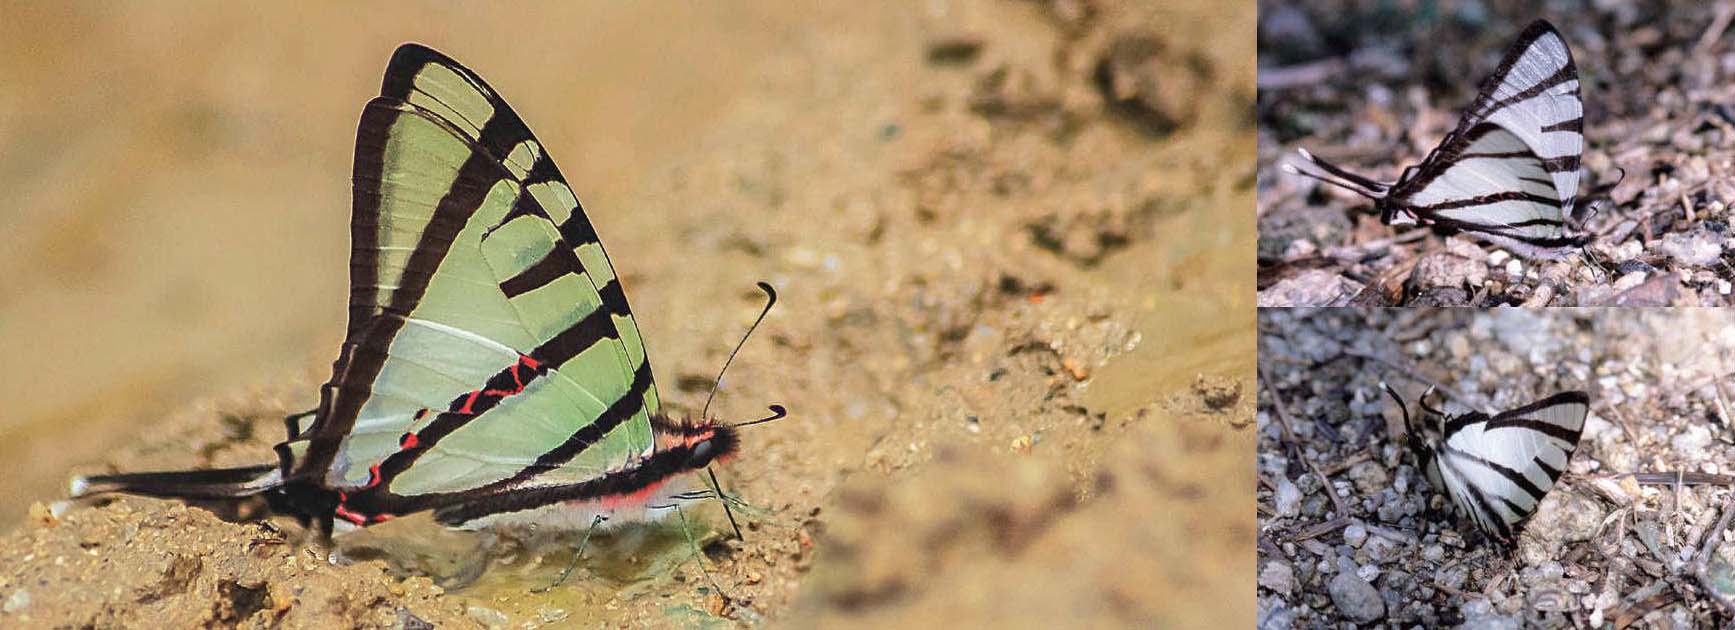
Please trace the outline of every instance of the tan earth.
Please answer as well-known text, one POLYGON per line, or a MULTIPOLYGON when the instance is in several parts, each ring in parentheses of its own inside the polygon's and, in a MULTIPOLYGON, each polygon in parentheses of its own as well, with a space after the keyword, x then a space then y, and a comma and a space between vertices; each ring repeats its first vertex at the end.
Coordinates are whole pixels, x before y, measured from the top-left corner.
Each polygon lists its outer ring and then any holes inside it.
POLYGON ((0 186, 9 192, 0 274, 0 391, 9 406, 0 419, 0 523, 0 627, 298 627, 781 626, 1246 627, 1253 625, 1253 3, 1165 2, 1146 6, 970 0, 893 6, 887 3, 562 4, 508 11, 439 4, 328 11, 285 6, 4 6, 0 16, 0 186), (754 281, 774 283, 783 298, 731 369, 712 412, 727 421, 755 417, 773 402, 789 407, 790 418, 745 430, 744 455, 718 472, 742 501, 743 540, 733 539, 715 501, 688 513, 690 525, 635 526, 592 540, 579 570, 556 590, 540 594, 572 556, 576 538, 491 543, 407 521, 340 538, 345 565, 328 562, 329 548, 289 519, 260 520, 255 506, 201 506, 139 498, 60 503, 70 474, 267 462, 284 414, 311 407, 342 333, 352 126, 392 48, 404 39, 428 43, 479 71, 526 117, 577 189, 626 283, 671 412, 697 413, 715 371, 760 304, 754 281))

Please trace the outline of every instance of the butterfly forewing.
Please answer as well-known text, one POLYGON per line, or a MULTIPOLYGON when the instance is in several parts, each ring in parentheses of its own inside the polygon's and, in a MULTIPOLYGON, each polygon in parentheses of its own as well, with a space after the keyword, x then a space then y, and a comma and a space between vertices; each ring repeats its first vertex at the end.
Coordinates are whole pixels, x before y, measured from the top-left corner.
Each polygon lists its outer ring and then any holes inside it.
POLYGON ((1515 135, 1543 161, 1564 208, 1570 213, 1578 190, 1580 158, 1583 150, 1583 108, 1577 70, 1568 47, 1557 31, 1543 20, 1531 24, 1521 35, 1495 74, 1469 110, 1459 128, 1468 128, 1485 121, 1498 125, 1515 135))
POLYGON ((319 476, 330 487, 348 488, 351 510, 381 514, 437 507, 503 488, 538 483, 539 477, 580 478, 652 448, 648 418, 658 408, 656 391, 639 333, 608 258, 572 192, 521 119, 481 79, 444 56, 412 44, 394 54, 380 96, 368 105, 357 135, 350 331, 317 420, 307 432, 301 474, 319 476))

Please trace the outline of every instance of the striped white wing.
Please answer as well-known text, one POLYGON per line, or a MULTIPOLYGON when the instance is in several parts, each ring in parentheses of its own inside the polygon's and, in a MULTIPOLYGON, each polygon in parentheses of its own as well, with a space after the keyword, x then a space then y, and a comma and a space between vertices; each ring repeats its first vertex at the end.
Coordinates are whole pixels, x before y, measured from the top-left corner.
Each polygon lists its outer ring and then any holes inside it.
POLYGON ((1583 109, 1576 66, 1562 37, 1550 23, 1539 19, 1524 30, 1453 130, 1421 163, 1407 170, 1396 184, 1385 184, 1346 171, 1302 151, 1299 159, 1283 164, 1283 169, 1356 192, 1375 201, 1383 222, 1390 224, 1421 222, 1457 229, 1509 248, 1516 253, 1533 258, 1561 258, 1587 243, 1588 237, 1568 232, 1576 202, 1583 145, 1583 109))
POLYGON ((1583 108, 1578 74, 1569 49, 1559 33, 1548 22, 1539 20, 1527 28, 1467 113, 1466 120, 1474 123, 1459 127, 1472 127, 1485 121, 1497 125, 1513 134, 1541 160, 1543 169, 1548 172, 1566 216, 1570 218, 1578 190, 1579 171, 1583 146, 1583 108))
POLYGON ((1430 472, 1457 507, 1472 518, 1481 530, 1504 540, 1511 540, 1518 524, 1531 515, 1565 469, 1578 442, 1589 407, 1589 397, 1581 391, 1564 392, 1492 417, 1477 412, 1453 418, 1446 424, 1444 441, 1434 446, 1430 472))
POLYGON ((1424 220, 1470 232, 1529 257, 1558 259, 1584 243, 1584 239, 1566 232, 1576 202, 1583 143, 1583 110, 1576 67, 1564 40, 1548 22, 1539 20, 1528 26, 1484 85, 1452 134, 1418 166, 1415 176, 1400 183, 1392 192, 1393 199, 1424 220))

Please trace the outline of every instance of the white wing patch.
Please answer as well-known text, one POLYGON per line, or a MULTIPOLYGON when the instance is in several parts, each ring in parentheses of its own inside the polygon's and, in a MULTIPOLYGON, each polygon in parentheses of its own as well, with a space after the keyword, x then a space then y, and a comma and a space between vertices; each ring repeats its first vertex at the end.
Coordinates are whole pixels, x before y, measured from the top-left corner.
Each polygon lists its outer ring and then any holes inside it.
POLYGON ((1470 516, 1482 531, 1510 540, 1517 525, 1530 516, 1564 471, 1581 435, 1588 408, 1588 398, 1583 392, 1564 392, 1491 418, 1478 413, 1447 419, 1447 434, 1441 443, 1433 445, 1433 471, 1458 509, 1470 516))

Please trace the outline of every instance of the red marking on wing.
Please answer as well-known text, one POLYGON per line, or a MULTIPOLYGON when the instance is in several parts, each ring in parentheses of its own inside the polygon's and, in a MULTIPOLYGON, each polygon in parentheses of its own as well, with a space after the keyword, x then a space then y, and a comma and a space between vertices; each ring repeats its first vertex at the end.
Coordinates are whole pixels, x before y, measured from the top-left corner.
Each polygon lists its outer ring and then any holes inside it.
POLYGON ((597 497, 596 502, 605 508, 612 509, 629 506, 636 506, 641 505, 649 501, 655 493, 666 482, 661 480, 652 483, 634 492, 597 497))
POLYGON ((470 392, 463 405, 456 411, 463 414, 473 414, 473 405, 482 392, 481 390, 480 390, 470 392))
POLYGON ((417 447, 419 443, 419 439, 415 433, 404 433, 400 439, 400 449, 408 449, 417 447))
POLYGON ((365 515, 350 511, 346 506, 339 504, 334 511, 335 515, 348 521, 358 525, 367 525, 369 518, 365 515))

